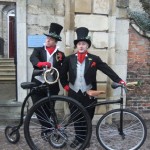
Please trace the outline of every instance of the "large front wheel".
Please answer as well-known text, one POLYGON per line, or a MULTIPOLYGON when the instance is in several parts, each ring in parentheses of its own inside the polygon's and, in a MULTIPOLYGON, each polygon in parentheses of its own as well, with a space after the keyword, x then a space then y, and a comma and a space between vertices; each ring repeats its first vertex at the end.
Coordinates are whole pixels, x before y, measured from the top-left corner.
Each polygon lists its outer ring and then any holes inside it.
POLYGON ((75 100, 69 97, 61 96, 51 96, 51 99, 45 98, 42 99, 34 105, 32 107, 29 111, 26 117, 24 124, 24 130, 25 138, 29 146, 32 150, 45 150, 58 149, 69 150, 73 149, 80 150, 84 150, 90 139, 92 130, 92 127, 89 115, 88 116, 87 112, 83 106, 75 100), (79 141, 78 145, 75 141, 75 138, 76 139, 80 140, 79 141), (53 107, 55 109, 52 109, 52 105, 53 107), (74 145, 71 147, 69 146, 74 145))
POLYGON ((120 116, 121 110, 119 109, 114 109, 116 110, 112 110, 103 115, 98 122, 96 132, 98 140, 103 147, 107 150, 138 150, 143 144, 146 138, 147 134, 147 129, 145 124, 142 118, 136 113, 130 110, 123 109, 123 119, 122 123, 123 127, 123 130, 121 130, 120 116))

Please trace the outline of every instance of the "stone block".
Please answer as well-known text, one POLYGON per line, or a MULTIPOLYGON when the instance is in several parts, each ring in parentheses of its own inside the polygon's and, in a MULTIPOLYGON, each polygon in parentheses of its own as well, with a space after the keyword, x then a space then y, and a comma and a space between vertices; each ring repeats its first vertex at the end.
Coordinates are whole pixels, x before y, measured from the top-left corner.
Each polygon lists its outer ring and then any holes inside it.
POLYGON ((40 10, 40 8, 36 5, 37 6, 33 5, 28 5, 27 10, 28 16, 30 16, 32 14, 36 15, 39 14, 40 10))
POLYGON ((92 49, 94 50, 90 49, 89 51, 90 53, 100 57, 102 60, 103 61, 107 63, 108 59, 108 50, 104 49, 106 50, 96 49, 92 49))
MULTIPOLYGON (((99 56, 101 59, 103 61, 107 63, 108 55, 108 51, 106 50, 90 50, 89 52, 92 54, 99 56)), ((107 81, 107 76, 105 74, 98 70, 97 73, 97 78, 96 76, 97 81, 107 81)))
POLYGON ((94 0, 93 9, 93 13, 100 14, 109 14, 109 0, 94 0))
POLYGON ((53 21, 54 17, 54 16, 50 19, 49 20, 49 16, 42 14, 38 16, 37 21, 39 26, 49 26, 49 25, 52 19, 53 21))
POLYGON ((123 34, 128 33, 129 27, 129 20, 125 19, 117 19, 116 22, 116 33, 121 34, 123 34))
POLYGON ((66 33, 66 46, 68 47, 72 47, 73 46, 74 36, 74 31, 70 30, 67 30, 66 33))
POLYGON ((109 16, 109 32, 115 32, 116 28, 116 16, 109 16))
POLYGON ((107 76, 102 72, 98 70, 97 73, 97 78, 96 76, 97 81, 102 81, 103 82, 107 81, 107 76))
POLYGON ((64 52, 65 50, 65 43, 64 39, 65 41, 65 36, 62 30, 62 33, 59 35, 62 37, 62 41, 59 41, 57 44, 59 48, 60 51, 64 52))
POLYGON ((116 16, 116 0, 110 0, 109 4, 110 3, 109 13, 109 16, 116 16))
POLYGON ((119 33, 121 34, 116 34, 116 49, 120 51, 124 50, 128 50, 128 48, 129 44, 128 46, 129 40, 129 35, 127 34, 123 34, 119 33))
POLYGON ((31 14, 27 16, 27 21, 28 25, 38 25, 39 22, 38 21, 39 16, 37 15, 33 15, 31 14))
POLYGON ((92 0, 75 0, 75 12, 86 13, 91 13, 92 0))
POLYGON ((76 15, 75 18, 75 27, 78 27, 76 28, 83 26, 88 28, 89 30, 94 31, 103 31, 108 30, 108 18, 107 16, 97 15, 76 15))
POLYGON ((68 46, 65 50, 65 56, 68 56, 73 53, 73 49, 69 47, 68 46))
POLYGON ((17 15, 18 13, 17 18, 17 23, 24 23, 22 22, 26 23, 26 9, 22 6, 18 7, 17 8, 17 15))
POLYGON ((42 0, 28 0, 27 3, 28 5, 41 6, 42 0))
POLYGON ((128 16, 127 9, 125 8, 116 8, 117 11, 115 12, 117 12, 116 15, 117 18, 128 18, 128 16))
POLYGON ((93 42, 92 43, 95 48, 107 48, 108 46, 108 33, 104 32, 94 32, 93 35, 93 42))
POLYGON ((115 64, 118 65, 126 65, 127 63, 127 50, 117 51, 116 49, 116 57, 115 64))
POLYGON ((107 110, 105 105, 100 105, 102 106, 97 106, 95 110, 95 115, 98 115, 106 113, 107 110))
POLYGON ((65 0, 65 23, 63 24, 65 24, 64 28, 66 29, 64 30, 74 30, 74 18, 75 14, 74 11, 75 13, 74 6, 74 1, 71 1, 65 0))
POLYGON ((126 8, 129 6, 129 0, 117 0, 117 7, 126 8))
POLYGON ((110 48, 108 51, 109 55, 108 53, 108 59, 107 63, 110 65, 114 65, 115 63, 115 57, 116 55, 115 48, 110 48))
POLYGON ((38 25, 41 26, 45 26, 43 27, 48 26, 50 25, 50 23, 54 22, 58 23, 63 26, 64 26, 64 17, 60 16, 48 15, 43 15, 45 14, 38 16, 38 25))
POLYGON ((109 40, 108 38, 109 44, 108 42, 109 47, 108 45, 109 49, 115 48, 115 39, 116 35, 115 32, 111 32, 107 35, 109 35, 109 40))
POLYGON ((97 90, 104 91, 106 92, 103 94, 98 95, 99 98, 102 99, 106 99, 107 91, 107 80, 106 83, 97 83, 97 90))
MULTIPOLYGON (((106 83, 97 83, 97 90, 108 92, 106 91, 107 89, 107 80, 106 83)), ((106 96, 106 93, 105 94, 106 96)), ((100 94, 100 96, 101 96, 101 95, 100 94)))
POLYGON ((41 0, 41 7, 44 7, 42 8, 47 7, 52 8, 50 7, 54 8, 54 5, 55 1, 51 0, 41 0))
POLYGON ((65 9, 64 0, 55 0, 54 2, 53 0, 54 6, 55 15, 56 15, 64 16, 65 9))
POLYGON ((48 33, 48 27, 47 25, 47 29, 46 29, 42 27, 37 25, 31 25, 33 24, 29 25, 28 26, 28 30, 27 31, 29 36, 29 34, 32 35, 37 34, 42 35, 44 33, 48 33))
POLYGON ((127 65, 126 64, 124 65, 111 65, 111 68, 117 73, 119 77, 125 81, 126 81, 127 69, 127 65))

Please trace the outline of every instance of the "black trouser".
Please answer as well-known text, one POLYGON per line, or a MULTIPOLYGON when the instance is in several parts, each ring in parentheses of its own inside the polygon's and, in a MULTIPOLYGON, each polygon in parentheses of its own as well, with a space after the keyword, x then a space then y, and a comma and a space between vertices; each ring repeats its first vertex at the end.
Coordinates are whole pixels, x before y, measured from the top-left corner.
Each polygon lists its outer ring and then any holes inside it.
MULTIPOLYGON (((86 108, 86 107, 95 102, 96 102, 96 99, 92 99, 94 98, 90 99, 90 97, 85 93, 80 92, 82 91, 77 92, 77 93, 71 89, 70 89, 68 93, 68 96, 73 98, 79 102, 85 107, 91 119, 91 122, 94 116, 95 108, 95 107, 90 108, 86 108)), ((85 124, 84 120, 82 120, 79 118, 82 118, 82 114, 75 117, 72 117, 74 122, 75 122, 74 125, 76 134, 76 138, 79 142, 83 142, 83 140, 84 140, 86 136, 86 132, 84 127, 87 125, 85 124), (80 121, 78 122, 75 120, 79 120, 80 119, 80 121)), ((75 108, 70 105, 69 107, 72 114, 74 112, 76 108, 75 108)))
MULTIPOLYGON (((35 112, 38 119, 40 123, 43 127, 51 128, 51 126, 49 122, 49 119, 51 115, 50 106, 50 102, 47 102, 47 103, 41 106, 41 107, 36 110, 36 112, 35 112)), ((33 104, 34 104, 41 99, 45 97, 47 97, 47 93, 46 89, 42 89, 44 90, 36 91, 35 91, 31 96, 33 104)), ((50 94, 53 95, 58 95, 58 90, 56 91, 52 89, 51 91, 50 89, 50 94)), ((39 84, 38 81, 37 84, 39 84)), ((51 104, 54 105, 54 103, 51 104)))

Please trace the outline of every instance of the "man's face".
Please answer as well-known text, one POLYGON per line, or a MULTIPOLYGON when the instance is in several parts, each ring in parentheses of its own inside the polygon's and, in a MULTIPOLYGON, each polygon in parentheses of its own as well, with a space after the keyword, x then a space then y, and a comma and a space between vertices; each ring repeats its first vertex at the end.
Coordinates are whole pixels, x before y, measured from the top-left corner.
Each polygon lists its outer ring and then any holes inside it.
POLYGON ((45 42, 47 47, 54 47, 57 43, 57 42, 54 38, 50 37, 47 36, 46 41, 47 42, 45 42))
POLYGON ((79 41, 76 46, 77 47, 77 51, 81 52, 79 53, 84 53, 88 48, 88 43, 84 41, 79 41))

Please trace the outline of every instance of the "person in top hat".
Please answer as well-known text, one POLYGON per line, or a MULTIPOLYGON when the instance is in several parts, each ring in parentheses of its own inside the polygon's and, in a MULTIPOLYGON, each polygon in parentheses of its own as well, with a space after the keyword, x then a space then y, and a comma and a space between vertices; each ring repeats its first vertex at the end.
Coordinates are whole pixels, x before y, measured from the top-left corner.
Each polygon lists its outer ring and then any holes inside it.
MULTIPOLYGON (((96 79, 96 74, 97 70, 101 71, 109 77, 115 82, 120 83, 125 83, 106 63, 101 60, 101 58, 88 52, 88 47, 89 49, 91 45, 91 41, 89 36, 88 35, 89 31, 86 27, 81 27, 76 29, 77 38, 74 42, 75 47, 77 50, 77 52, 65 58, 65 59, 62 66, 60 76, 60 81, 65 90, 68 91, 68 96, 69 96, 80 102, 85 108, 92 103, 96 102, 96 98, 92 97, 91 91, 93 90, 97 90, 96 79)), ((78 135, 83 135, 83 130, 81 133, 81 129, 77 126, 81 126, 81 123, 75 123, 74 126, 75 126, 76 134, 77 135, 75 139, 71 144, 70 147, 74 148, 81 143, 83 143, 81 139, 83 138, 78 135)), ((86 109, 88 113, 92 121, 94 114, 95 108, 86 109)), ((70 109, 70 111, 75 111, 72 109, 70 109)))
MULTIPOLYGON (((43 69, 43 67, 47 67, 46 66, 50 68, 51 66, 55 67, 59 72, 62 65, 62 63, 65 57, 64 53, 60 51, 57 45, 57 41, 61 41, 60 33, 63 28, 62 26, 56 23, 51 23, 50 26, 49 33, 43 35, 46 35, 45 45, 44 43, 43 47, 35 48, 33 52, 30 57, 30 60, 32 64, 34 69, 43 69)), ((34 93, 31 97, 32 97, 33 104, 35 103, 42 98, 47 96, 47 92, 46 90, 42 90, 42 91, 34 93)), ((57 81, 55 84, 49 85, 51 93, 51 95, 58 95, 60 88, 59 90, 59 85, 57 81)), ((36 83, 38 85, 42 84, 43 82, 44 81, 42 76, 38 76, 34 77, 32 74, 32 78, 31 81, 36 83)), ((42 127, 47 126, 49 127, 49 123, 48 126, 46 122, 39 121, 44 126, 42 127)), ((45 107, 45 112, 47 112, 47 115, 50 115, 48 110, 45 107)), ((38 115, 37 116, 38 118, 38 115)))

